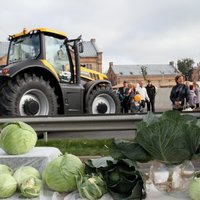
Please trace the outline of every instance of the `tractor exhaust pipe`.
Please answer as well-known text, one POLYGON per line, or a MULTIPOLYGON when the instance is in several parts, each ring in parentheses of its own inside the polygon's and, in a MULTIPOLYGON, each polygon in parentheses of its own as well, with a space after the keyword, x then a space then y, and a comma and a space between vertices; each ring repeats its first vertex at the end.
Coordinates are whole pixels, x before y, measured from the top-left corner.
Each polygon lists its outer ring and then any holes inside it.
POLYGON ((80 62, 80 53, 84 52, 83 51, 83 46, 81 40, 81 36, 77 37, 79 38, 68 40, 67 38, 65 42, 68 43, 73 42, 73 47, 75 59, 75 64, 76 68, 75 66, 76 80, 76 84, 80 84, 81 83, 81 79, 80 76, 81 78, 80 62))
POLYGON ((79 41, 75 40, 74 43, 74 47, 75 61, 76 69, 75 67, 76 79, 76 84, 80 84, 81 83, 80 78, 81 74, 80 73, 80 58, 79 51, 78 47, 79 41))

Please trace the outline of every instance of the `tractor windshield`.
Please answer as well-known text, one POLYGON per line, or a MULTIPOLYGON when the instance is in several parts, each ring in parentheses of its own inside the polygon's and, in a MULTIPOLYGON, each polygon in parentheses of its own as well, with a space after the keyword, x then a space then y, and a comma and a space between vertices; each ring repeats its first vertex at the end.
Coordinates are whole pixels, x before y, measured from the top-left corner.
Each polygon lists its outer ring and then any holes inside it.
POLYGON ((23 37, 19 37, 12 40, 11 43, 8 62, 9 64, 17 62, 19 62, 30 59, 35 59, 39 56, 40 52, 40 43, 39 36, 38 34, 34 34, 32 35, 28 35, 23 37))

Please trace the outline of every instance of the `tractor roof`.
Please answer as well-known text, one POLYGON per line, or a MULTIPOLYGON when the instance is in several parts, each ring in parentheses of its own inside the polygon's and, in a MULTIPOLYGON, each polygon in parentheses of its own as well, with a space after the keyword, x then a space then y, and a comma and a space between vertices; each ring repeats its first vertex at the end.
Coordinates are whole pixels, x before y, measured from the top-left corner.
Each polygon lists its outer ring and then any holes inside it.
POLYGON ((63 32, 61 32, 59 31, 46 28, 36 28, 29 31, 25 28, 24 28, 22 32, 12 35, 10 36, 13 38, 19 37, 25 35, 29 34, 36 31, 44 32, 52 34, 59 35, 61 37, 67 38, 66 37, 68 36, 63 32))

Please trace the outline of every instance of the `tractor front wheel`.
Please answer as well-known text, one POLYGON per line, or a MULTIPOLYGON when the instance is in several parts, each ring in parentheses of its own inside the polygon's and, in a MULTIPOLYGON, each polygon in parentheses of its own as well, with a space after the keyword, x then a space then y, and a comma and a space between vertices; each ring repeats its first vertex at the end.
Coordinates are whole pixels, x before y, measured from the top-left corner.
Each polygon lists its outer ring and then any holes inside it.
POLYGON ((0 115, 19 116, 29 116, 50 115, 56 115, 58 106, 57 102, 57 98, 54 92, 54 90, 47 81, 42 78, 35 75, 23 74, 25 75, 18 75, 13 79, 6 82, 2 88, 1 86, 0 95, 0 115))

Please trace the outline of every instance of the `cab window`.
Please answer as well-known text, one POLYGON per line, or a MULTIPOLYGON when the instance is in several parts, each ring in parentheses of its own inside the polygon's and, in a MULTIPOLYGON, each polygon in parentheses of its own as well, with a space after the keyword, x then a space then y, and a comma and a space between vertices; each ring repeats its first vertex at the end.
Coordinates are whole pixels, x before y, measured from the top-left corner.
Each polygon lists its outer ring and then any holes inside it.
POLYGON ((11 41, 11 45, 10 47, 8 63, 10 64, 15 62, 19 62, 30 59, 35 59, 39 56, 40 52, 39 34, 35 34, 33 35, 29 35, 22 37, 15 38, 11 41))
POLYGON ((50 36, 45 36, 46 52, 46 60, 54 67, 60 78, 60 81, 63 82, 70 82, 71 80, 70 64, 68 55, 66 47, 63 43, 64 43, 64 39, 61 39, 50 36))

